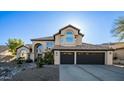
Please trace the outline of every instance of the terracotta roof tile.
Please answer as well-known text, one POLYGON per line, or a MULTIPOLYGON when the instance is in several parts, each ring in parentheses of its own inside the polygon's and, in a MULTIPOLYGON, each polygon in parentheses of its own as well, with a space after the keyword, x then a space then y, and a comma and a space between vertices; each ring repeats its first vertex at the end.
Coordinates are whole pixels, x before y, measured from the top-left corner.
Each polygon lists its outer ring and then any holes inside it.
POLYGON ((31 39, 31 41, 48 41, 46 40, 50 41, 54 41, 54 37, 52 36, 48 36, 50 37, 43 37, 39 38, 31 39))
POLYGON ((111 50, 109 49, 113 50, 113 49, 106 46, 100 45, 96 45, 84 43, 81 44, 83 45, 75 46, 56 46, 52 49, 55 50, 60 50, 58 49, 63 50, 63 49, 67 50, 65 49, 70 50, 74 50, 72 49, 77 50, 111 50))

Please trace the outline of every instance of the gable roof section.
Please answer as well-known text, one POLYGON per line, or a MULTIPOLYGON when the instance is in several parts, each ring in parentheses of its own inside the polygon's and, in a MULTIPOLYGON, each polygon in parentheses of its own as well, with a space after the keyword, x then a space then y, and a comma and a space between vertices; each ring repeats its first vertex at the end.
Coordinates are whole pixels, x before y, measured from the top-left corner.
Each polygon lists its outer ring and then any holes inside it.
POLYGON ((54 41, 54 37, 53 36, 49 36, 47 37, 43 37, 39 38, 31 39, 31 41, 54 41))
POLYGON ((16 48, 16 52, 19 48, 24 47, 30 50, 31 53, 32 49, 32 45, 30 44, 25 44, 27 45, 22 45, 16 48))
POLYGON ((72 29, 78 30, 78 34, 82 35, 83 36, 85 35, 81 33, 80 34, 80 29, 74 26, 69 24, 69 25, 66 26, 60 29, 58 33, 54 34, 54 37, 59 34, 61 33, 61 31, 69 27, 74 28, 72 29))
POLYGON ((31 41, 54 41, 55 40, 55 36, 61 33, 61 31, 69 27, 70 27, 74 29, 78 30, 78 33, 83 36, 84 36, 81 32, 80 34, 80 29, 75 27, 76 26, 73 26, 69 24, 69 25, 66 26, 60 29, 58 33, 54 34, 53 36, 43 37, 39 38, 31 39, 31 41))
POLYGON ((102 51, 113 50, 113 49, 106 46, 98 45, 89 44, 85 43, 82 43, 82 45, 76 46, 56 46, 52 49, 55 50, 77 50, 90 51, 95 51, 93 50, 98 51, 102 51))
POLYGON ((70 27, 76 30, 80 31, 80 29, 70 24, 60 29, 61 30, 63 30, 69 27, 70 27))

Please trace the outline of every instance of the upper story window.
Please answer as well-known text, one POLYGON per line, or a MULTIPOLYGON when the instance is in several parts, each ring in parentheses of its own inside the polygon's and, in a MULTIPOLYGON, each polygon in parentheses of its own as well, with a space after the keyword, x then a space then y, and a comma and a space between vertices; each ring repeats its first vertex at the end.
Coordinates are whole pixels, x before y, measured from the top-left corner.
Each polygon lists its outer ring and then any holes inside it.
POLYGON ((66 32, 66 42, 71 43, 75 42, 74 41, 74 37, 73 32, 66 32))
POLYGON ((48 41, 47 44, 47 48, 53 48, 54 46, 54 42, 50 41, 48 41))

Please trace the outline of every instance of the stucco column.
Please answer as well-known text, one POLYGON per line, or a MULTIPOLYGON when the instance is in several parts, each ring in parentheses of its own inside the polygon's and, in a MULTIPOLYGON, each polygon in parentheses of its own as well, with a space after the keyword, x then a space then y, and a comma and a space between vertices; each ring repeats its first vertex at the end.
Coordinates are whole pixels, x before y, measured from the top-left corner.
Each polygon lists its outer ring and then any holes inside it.
POLYGON ((54 51, 54 64, 60 64, 60 51, 54 51))
POLYGON ((76 52, 74 52, 74 64, 76 64, 76 56, 77 56, 76 52))
POLYGON ((107 63, 105 64, 109 65, 112 65, 113 63, 113 51, 107 51, 107 55, 106 53, 107 57, 107 63))

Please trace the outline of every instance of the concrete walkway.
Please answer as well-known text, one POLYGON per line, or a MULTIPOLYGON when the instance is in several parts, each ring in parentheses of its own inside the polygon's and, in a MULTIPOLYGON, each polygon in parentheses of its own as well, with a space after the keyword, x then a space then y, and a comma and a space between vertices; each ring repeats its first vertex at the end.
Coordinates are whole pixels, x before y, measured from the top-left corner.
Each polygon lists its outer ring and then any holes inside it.
POLYGON ((60 65, 59 69, 60 73, 59 72, 60 76, 60 80, 63 81, 123 81, 124 79, 124 68, 117 67, 115 66, 99 65, 60 65))

